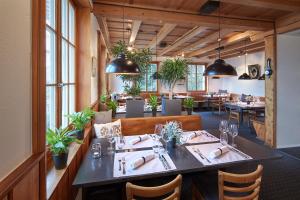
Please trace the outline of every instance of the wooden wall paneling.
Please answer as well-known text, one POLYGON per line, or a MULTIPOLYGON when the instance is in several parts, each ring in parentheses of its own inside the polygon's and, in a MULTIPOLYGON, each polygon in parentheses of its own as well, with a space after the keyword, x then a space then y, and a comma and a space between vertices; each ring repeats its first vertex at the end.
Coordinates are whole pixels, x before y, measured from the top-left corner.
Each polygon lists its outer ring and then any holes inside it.
POLYGON ((73 187, 72 184, 74 180, 79 166, 77 162, 77 158, 74 158, 70 164, 69 166, 68 173, 69 171, 68 176, 68 190, 70 194, 70 199, 75 199, 78 193, 78 188, 73 187))
POLYGON ((77 49, 76 54, 76 80, 77 84, 76 91, 76 110, 78 111, 90 105, 91 89, 91 66, 90 43, 91 28, 90 8, 83 8, 79 7, 81 8, 77 8, 76 17, 77 21, 76 32, 77 37, 76 38, 77 49))
POLYGON ((266 105, 265 112, 265 126, 266 130, 265 141, 269 146, 276 147, 276 82, 277 78, 276 61, 276 35, 272 35, 265 38, 265 64, 268 58, 272 59, 271 60, 271 67, 273 71, 273 75, 269 78, 266 77, 265 82, 265 101, 266 105))

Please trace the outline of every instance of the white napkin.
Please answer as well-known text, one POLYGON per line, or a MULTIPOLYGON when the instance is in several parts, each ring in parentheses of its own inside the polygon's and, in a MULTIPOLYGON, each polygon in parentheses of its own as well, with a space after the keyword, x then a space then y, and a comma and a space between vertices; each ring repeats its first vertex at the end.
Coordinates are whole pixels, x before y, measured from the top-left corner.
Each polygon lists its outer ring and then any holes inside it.
POLYGON ((187 139, 189 140, 193 140, 191 139, 198 137, 200 134, 196 132, 191 132, 193 133, 190 133, 187 135, 187 139))
POLYGON ((143 156, 133 161, 130 165, 132 169, 135 169, 145 164, 145 163, 150 161, 154 159, 155 158, 155 154, 150 154, 143 156))
POLYGON ((212 159, 222 155, 225 153, 227 153, 229 150, 230 149, 226 146, 222 146, 222 147, 216 149, 211 152, 210 151, 209 157, 212 158, 212 159))
POLYGON ((135 138, 131 140, 130 139, 130 144, 133 145, 142 141, 144 141, 148 139, 149 137, 147 134, 146 135, 142 135, 135 138))

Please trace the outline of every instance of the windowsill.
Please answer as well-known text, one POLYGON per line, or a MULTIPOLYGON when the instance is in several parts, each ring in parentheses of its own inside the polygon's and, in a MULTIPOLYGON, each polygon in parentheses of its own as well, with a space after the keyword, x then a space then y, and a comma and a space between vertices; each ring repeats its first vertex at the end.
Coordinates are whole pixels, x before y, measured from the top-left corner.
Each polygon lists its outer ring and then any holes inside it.
MULTIPOLYGON (((69 152, 67 164, 66 168, 65 168, 61 170, 56 170, 54 166, 50 169, 49 170, 46 179, 46 193, 47 199, 51 199, 50 198, 57 187, 62 178, 65 174, 70 164, 73 160, 77 153, 80 148, 81 144, 73 143, 72 143, 69 148, 69 152)), ((89 127, 85 129, 85 133, 84 140, 85 141, 89 134, 87 134, 91 131, 91 127, 89 127)))

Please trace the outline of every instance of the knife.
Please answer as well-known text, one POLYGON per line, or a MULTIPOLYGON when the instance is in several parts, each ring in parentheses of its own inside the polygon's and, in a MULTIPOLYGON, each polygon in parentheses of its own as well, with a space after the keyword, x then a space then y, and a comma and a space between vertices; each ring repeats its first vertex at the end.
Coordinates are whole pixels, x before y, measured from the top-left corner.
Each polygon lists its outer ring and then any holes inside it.
POLYGON ((211 162, 207 157, 203 155, 199 149, 195 149, 197 150, 193 150, 203 159, 205 159, 208 163, 212 163, 211 162))
POLYGON ((169 170, 170 168, 171 170, 171 167, 169 163, 167 161, 164 155, 161 155, 163 160, 164 160, 169 170))
POLYGON ((235 152, 241 156, 246 159, 250 159, 250 157, 242 152, 234 148, 230 147, 229 148, 229 149, 235 152))
POLYGON ((159 159, 163 165, 163 166, 167 171, 167 167, 164 161, 161 156, 162 155, 159 155, 159 159))

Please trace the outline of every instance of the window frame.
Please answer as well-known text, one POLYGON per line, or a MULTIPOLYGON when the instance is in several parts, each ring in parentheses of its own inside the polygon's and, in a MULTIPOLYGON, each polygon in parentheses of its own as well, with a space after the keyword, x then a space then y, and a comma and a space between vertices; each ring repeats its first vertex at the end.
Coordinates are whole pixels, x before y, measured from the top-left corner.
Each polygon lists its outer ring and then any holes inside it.
MULTIPOLYGON (((76 96, 76 91, 77 81, 76 77, 77 69, 77 61, 76 57, 77 51, 77 44, 76 46, 77 38, 77 32, 76 27, 77 15, 76 17, 77 10, 76 6, 73 0, 67 0, 68 9, 67 10, 67 37, 64 37, 62 31, 62 0, 55 0, 55 26, 54 28, 47 24, 46 19, 45 20, 45 31, 50 30, 55 34, 55 75, 56 75, 54 83, 48 84, 46 81, 46 92, 48 87, 55 87, 55 122, 56 128, 62 126, 63 120, 62 113, 63 115, 63 91, 64 87, 67 87, 67 107, 68 113, 70 108, 70 86, 74 85, 74 110, 76 110, 76 105, 77 101, 76 96), (62 57, 63 53, 62 48, 63 41, 66 42, 67 50, 67 69, 68 67, 67 75, 68 79, 65 83, 62 76, 63 74, 63 68, 62 57), (70 6, 72 6, 74 10, 74 43, 72 43, 70 36, 70 21, 69 17, 70 11, 70 6), (70 45, 74 50, 74 82, 69 82, 70 78, 70 45)), ((69 118, 67 123, 69 124, 69 118)))
MULTIPOLYGON (((141 93, 157 93, 158 91, 158 80, 156 80, 156 90, 154 91, 148 91, 147 88, 148 84, 147 81, 148 83, 147 71, 145 75, 146 79, 145 81, 146 89, 147 90, 141 90, 141 93)), ((153 61, 149 63, 151 64, 149 65, 154 64, 156 65, 156 70, 158 73, 159 67, 160 62, 158 61, 153 61)))
MULTIPOLYGON (((186 82, 186 88, 187 92, 207 92, 208 84, 208 79, 205 75, 205 89, 203 90, 197 90, 199 89, 193 90, 189 90, 188 83, 188 77, 187 75, 186 82)), ((200 65, 204 65, 205 70, 207 67, 207 63, 195 62, 190 63, 186 64, 189 65, 187 66, 192 65, 196 67, 196 87, 197 85, 197 67, 195 66, 200 65)))

